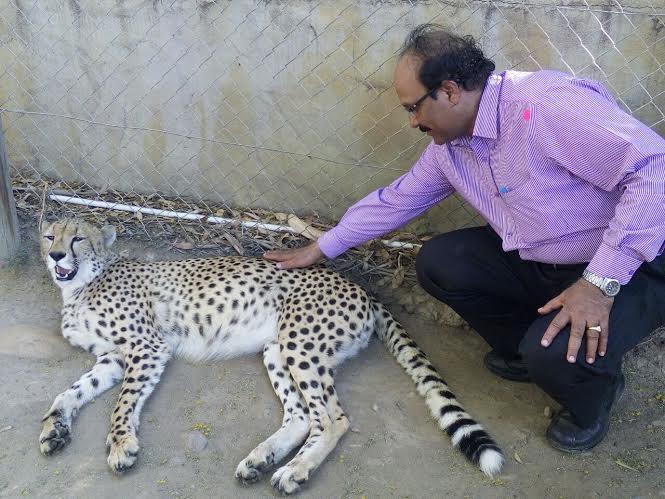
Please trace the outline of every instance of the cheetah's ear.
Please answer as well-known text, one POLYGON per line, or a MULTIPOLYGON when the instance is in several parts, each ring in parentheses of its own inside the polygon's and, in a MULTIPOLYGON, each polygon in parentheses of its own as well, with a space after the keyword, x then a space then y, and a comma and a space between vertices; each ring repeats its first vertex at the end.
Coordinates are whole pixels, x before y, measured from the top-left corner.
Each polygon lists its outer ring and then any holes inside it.
POLYGON ((116 238, 116 230, 112 225, 107 225, 103 227, 102 226, 101 230, 103 237, 103 241, 104 247, 108 249, 115 242, 116 238))

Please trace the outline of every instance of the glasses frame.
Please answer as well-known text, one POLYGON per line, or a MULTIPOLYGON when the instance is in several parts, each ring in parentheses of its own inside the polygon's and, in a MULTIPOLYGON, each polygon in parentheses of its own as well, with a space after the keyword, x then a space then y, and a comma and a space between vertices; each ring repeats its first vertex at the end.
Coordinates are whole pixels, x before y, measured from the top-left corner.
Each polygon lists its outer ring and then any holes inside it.
POLYGON ((417 111, 420 104, 429 97, 433 97, 439 89, 437 88, 430 90, 426 93, 414 103, 410 105, 405 107, 406 112, 410 115, 414 115, 417 111))

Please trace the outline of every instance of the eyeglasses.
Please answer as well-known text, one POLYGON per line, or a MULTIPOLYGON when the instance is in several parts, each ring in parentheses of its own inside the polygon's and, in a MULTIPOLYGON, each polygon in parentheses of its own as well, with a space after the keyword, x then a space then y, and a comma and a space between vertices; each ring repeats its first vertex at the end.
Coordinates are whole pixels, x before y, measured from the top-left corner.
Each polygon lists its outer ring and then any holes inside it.
POLYGON ((411 115, 415 114, 418 108, 418 107, 426 98, 434 96, 438 90, 438 87, 437 89, 433 89, 429 91, 420 98, 414 103, 408 106, 405 106, 405 110, 411 115))

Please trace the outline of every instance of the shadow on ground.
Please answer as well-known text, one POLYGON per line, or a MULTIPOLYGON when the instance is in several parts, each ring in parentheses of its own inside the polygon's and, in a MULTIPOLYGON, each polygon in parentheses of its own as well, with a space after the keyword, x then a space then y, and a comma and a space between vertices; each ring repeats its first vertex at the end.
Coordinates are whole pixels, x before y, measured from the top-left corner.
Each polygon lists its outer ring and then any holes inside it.
MULTIPOLYGON (((549 448, 543 436, 548 423, 544 408, 557 406, 534 386, 507 382, 496 378, 481 367, 486 344, 464 329, 446 329, 407 313, 396 304, 399 290, 383 294, 383 299, 439 369, 470 413, 485 425, 506 451, 507 465, 500 476, 490 480, 465 461, 433 423, 411 381, 376 339, 359 357, 346 363, 337 374, 337 388, 353 427, 306 486, 299 497, 329 498, 512 497, 518 498, 665 497, 665 400, 663 344, 659 337, 641 349, 626 362, 627 391, 615 411, 609 437, 593 452, 571 457, 549 448)), ((232 478, 237 462, 281 424, 281 411, 258 355, 227 361, 196 365, 174 360, 142 413, 140 461, 126 476, 114 476, 107 467, 104 443, 117 390, 111 390, 84 409, 73 425, 73 441, 64 451, 47 459, 39 453, 40 419, 54 398, 93 364, 93 357, 66 344, 59 332, 60 296, 39 258, 35 230, 27 230, 23 237, 23 252, 0 270, 0 401, 0 497, 274 497, 268 478, 246 488, 232 478)), ((119 246, 142 258, 181 258, 185 255, 121 240, 119 246)))

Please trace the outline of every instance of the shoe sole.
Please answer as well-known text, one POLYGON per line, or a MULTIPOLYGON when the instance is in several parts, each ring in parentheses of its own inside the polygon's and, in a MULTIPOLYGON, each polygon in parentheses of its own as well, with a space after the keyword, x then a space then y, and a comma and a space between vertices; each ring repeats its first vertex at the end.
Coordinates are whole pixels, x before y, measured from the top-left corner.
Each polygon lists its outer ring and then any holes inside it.
POLYGON ((609 430, 610 425, 608 420, 608 423, 605 429, 599 438, 595 442, 584 447, 575 448, 565 447, 559 445, 553 441, 548 438, 548 444, 555 449, 568 454, 578 454, 590 451, 592 449, 602 442, 606 436, 609 430))

